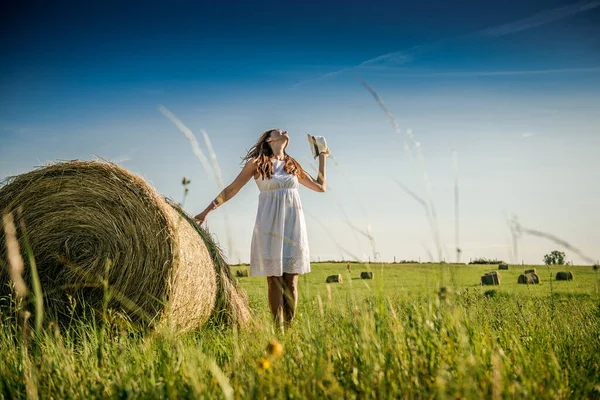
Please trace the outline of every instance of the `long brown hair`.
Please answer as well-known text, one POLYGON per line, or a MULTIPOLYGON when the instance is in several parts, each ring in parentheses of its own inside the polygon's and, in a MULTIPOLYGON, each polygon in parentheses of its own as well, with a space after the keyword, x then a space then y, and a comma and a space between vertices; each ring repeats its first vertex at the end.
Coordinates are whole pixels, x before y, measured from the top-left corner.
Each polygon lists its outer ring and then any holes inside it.
MULTIPOLYGON (((254 160, 259 174, 259 177, 269 179, 272 177, 273 171, 273 165, 271 160, 274 155, 272 150, 269 144, 266 140, 270 137, 271 132, 276 129, 269 129, 261 134, 261 135, 255 144, 247 153, 245 157, 243 157, 243 162, 254 160)), ((284 169, 286 173, 295 175, 299 178, 304 177, 304 171, 297 161, 286 153, 284 147, 284 169)))

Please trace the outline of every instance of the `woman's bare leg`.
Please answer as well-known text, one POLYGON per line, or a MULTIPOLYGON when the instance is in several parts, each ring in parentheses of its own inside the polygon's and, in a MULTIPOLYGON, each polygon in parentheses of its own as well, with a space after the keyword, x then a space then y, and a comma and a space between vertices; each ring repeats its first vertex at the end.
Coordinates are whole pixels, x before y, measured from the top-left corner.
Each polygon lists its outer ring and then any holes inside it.
POLYGON ((283 281, 282 277, 272 276, 267 277, 268 285, 268 297, 270 309, 275 322, 279 327, 283 322, 284 305, 283 286, 283 281))
POLYGON ((282 278, 283 282, 283 311, 286 324, 287 323, 291 322, 295 315, 298 299, 298 274, 290 274, 284 273, 282 278))

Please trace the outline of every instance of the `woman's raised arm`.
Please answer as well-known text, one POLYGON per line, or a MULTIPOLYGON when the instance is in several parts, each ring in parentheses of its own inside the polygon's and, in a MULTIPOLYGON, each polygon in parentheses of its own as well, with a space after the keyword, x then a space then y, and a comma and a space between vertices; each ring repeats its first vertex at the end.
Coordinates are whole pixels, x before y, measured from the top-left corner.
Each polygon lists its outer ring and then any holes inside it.
POLYGON ((319 192, 326 192, 326 160, 327 154, 323 152, 319 154, 319 171, 318 176, 316 180, 309 175, 305 172, 302 178, 299 179, 299 183, 312 190, 319 192))
POLYGON ((204 222, 209 212, 214 210, 235 196, 239 191, 254 175, 256 171, 256 165, 254 160, 249 160, 245 165, 233 182, 222 191, 219 194, 209 205, 206 209, 199 214, 195 216, 195 220, 200 224, 204 222))

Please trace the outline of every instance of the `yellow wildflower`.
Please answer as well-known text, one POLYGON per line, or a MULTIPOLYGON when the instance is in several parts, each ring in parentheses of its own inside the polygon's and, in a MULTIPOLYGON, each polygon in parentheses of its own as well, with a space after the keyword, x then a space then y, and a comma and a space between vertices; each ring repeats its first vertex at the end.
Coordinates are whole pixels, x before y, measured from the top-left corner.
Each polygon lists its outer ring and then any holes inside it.
POLYGON ((259 370, 266 370, 270 368, 271 366, 271 364, 269 360, 264 358, 260 358, 258 361, 258 366, 259 370))
POLYGON ((269 343, 266 350, 268 355, 273 358, 280 358, 283 354, 283 346, 280 342, 273 338, 269 341, 269 343))

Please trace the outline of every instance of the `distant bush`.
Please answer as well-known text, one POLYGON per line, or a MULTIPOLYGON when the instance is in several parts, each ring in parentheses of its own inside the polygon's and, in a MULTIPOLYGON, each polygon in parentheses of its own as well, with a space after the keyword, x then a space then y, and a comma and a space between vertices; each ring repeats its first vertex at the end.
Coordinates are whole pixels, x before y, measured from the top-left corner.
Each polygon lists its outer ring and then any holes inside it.
POLYGON ((565 254, 566 253, 555 250, 548 254, 544 255, 543 259, 545 264, 548 265, 564 265, 565 263, 565 254))
POLYGON ((478 258, 470 261, 469 264, 477 264, 481 265, 494 264, 499 264, 503 263, 503 261, 494 259, 478 258))
POLYGON ((365 261, 347 260, 322 260, 320 261, 312 261, 312 263, 322 263, 341 264, 339 263, 348 264, 365 264, 369 262, 365 261))
POLYGON ((313 261, 313 263, 336 264, 381 264, 381 263, 386 264, 412 264, 429 263, 433 263, 437 264, 437 262, 421 262, 417 260, 401 260, 392 262, 388 261, 366 261, 344 260, 322 260, 320 261, 313 261))

